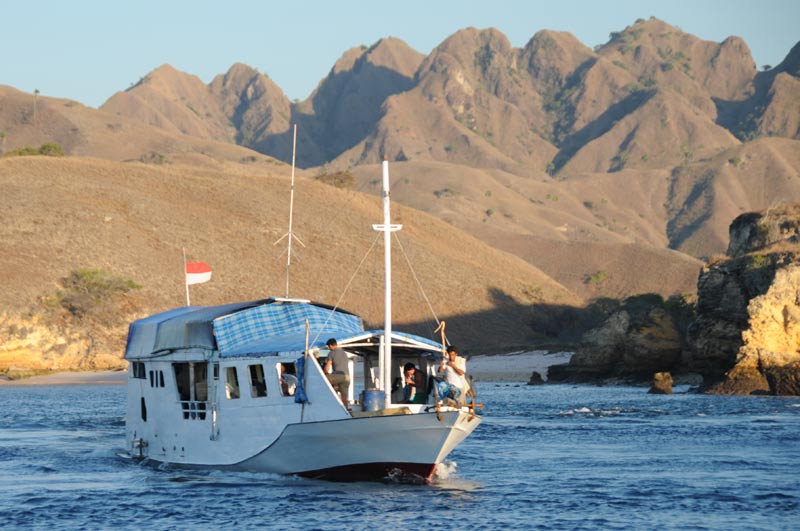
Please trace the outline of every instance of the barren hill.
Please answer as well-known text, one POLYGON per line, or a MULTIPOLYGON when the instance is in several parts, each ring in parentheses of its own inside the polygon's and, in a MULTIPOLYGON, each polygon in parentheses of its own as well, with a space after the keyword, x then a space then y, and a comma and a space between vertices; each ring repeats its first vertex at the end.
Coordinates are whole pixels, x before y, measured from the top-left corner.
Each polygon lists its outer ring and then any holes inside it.
POLYGON ((374 165, 387 157, 396 169, 395 199, 443 220, 494 247, 518 256, 584 297, 622 296, 650 290, 666 295, 694 290, 698 260, 724 251, 729 222, 743 211, 758 210, 800 197, 800 45, 794 47, 780 65, 758 73, 746 43, 735 36, 718 43, 705 41, 652 17, 613 33, 606 44, 590 49, 569 33, 540 30, 521 48, 515 48, 500 30, 468 28, 455 32, 425 57, 395 37, 347 50, 306 101, 291 103, 267 75, 238 63, 206 85, 196 77, 164 65, 144 76, 139 84, 112 96, 99 111, 76 103, 33 95, 0 86, 0 130, 5 132, 3 151, 55 140, 70 155, 88 155, 117 161, 136 160, 169 167, 184 164, 221 171, 257 173, 279 169, 273 158, 290 161, 293 124, 298 124, 298 164, 312 176, 327 172, 359 191, 379 193, 374 165), (653 274, 658 263, 670 274, 653 274))
POLYGON ((242 163, 271 166, 284 165, 271 157, 231 143, 217 141, 203 137, 177 133, 127 118, 116 112, 111 113, 87 107, 75 101, 27 94, 10 87, 0 85, 0 129, 4 134, 0 148, 0 154, 27 147, 37 147, 45 143, 57 143, 68 156, 89 156, 118 161, 139 161, 158 165, 185 164, 222 169, 231 163, 235 165, 242 163))
MULTIPOLYGON (((213 268, 213 281, 192 288, 192 303, 202 305, 285 295, 285 256, 273 244, 287 229, 289 185, 287 171, 249 172, 247 165, 239 172, 112 162, 85 158, 16 157, 0 159, 0 236, 4 249, 0 262, 0 305, 5 313, 44 312, 36 302, 60 289, 60 280, 79 268, 99 268, 132 280, 143 287, 137 296, 139 315, 185 304, 181 248, 187 247, 190 259, 207 261, 213 268)), ((429 337, 435 325, 433 316, 408 267, 410 263, 437 317, 447 320, 452 340, 475 349, 495 349, 528 344, 539 337, 533 315, 538 304, 579 304, 579 299, 526 262, 490 247, 431 216, 397 205, 394 218, 405 226, 399 237, 404 253, 395 246, 395 320, 429 337)), ((382 322, 382 253, 370 224, 382 218, 379 201, 368 195, 332 188, 312 180, 300 179, 296 185, 294 229, 304 242, 291 270, 290 295, 332 303, 358 313, 373 325, 382 322)))

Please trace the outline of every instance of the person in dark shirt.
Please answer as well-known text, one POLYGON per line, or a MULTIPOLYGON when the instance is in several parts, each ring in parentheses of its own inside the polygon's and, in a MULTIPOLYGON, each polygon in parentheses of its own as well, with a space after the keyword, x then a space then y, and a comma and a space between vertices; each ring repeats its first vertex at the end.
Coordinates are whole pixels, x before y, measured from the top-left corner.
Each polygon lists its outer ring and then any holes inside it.
POLYGON ((328 358, 325 367, 325 372, 333 388, 339 393, 343 405, 347 408, 348 402, 347 398, 350 383, 349 368, 349 360, 345 351, 339 348, 336 340, 332 338, 325 342, 329 350, 328 358))

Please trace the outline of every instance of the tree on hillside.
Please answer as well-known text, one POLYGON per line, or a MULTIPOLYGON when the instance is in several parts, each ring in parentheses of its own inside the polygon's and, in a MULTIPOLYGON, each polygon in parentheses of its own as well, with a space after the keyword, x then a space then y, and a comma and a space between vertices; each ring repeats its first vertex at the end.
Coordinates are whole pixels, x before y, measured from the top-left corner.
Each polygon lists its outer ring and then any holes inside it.
POLYGON ((7 135, 5 131, 0 131, 0 140, 2 143, 2 151, 0 151, 0 155, 1 155, 5 154, 6 150, 6 139, 7 135))
POLYGON ((38 88, 34 90, 34 96, 33 115, 33 119, 34 123, 36 122, 37 110, 37 104, 38 96, 40 92, 38 88))

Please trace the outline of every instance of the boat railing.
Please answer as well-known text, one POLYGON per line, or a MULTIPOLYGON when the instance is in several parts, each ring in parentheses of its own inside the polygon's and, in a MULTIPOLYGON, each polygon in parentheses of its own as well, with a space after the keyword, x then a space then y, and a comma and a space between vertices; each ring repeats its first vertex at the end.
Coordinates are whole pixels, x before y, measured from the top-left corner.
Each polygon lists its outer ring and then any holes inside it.
POLYGON ((209 407, 209 401, 186 400, 184 401, 179 401, 183 411, 183 418, 186 420, 205 420, 209 407))

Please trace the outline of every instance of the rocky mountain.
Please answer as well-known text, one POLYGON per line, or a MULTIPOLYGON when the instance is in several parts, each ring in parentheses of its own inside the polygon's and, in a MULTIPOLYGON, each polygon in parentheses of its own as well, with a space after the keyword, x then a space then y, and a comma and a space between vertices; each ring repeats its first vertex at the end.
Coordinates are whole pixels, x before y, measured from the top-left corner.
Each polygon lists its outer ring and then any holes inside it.
MULTIPOLYGON (((532 311, 527 302, 543 298, 546 286, 557 286, 563 301, 588 301, 655 293, 668 300, 693 294, 703 262, 726 251, 730 221, 743 213, 777 206, 800 198, 800 70, 800 46, 795 46, 780 65, 758 72, 745 42, 733 36, 720 43, 705 41, 651 17, 612 34, 607 43, 592 50, 568 33, 542 30, 517 49, 500 30, 467 28, 450 36, 425 57, 395 37, 346 51, 306 101, 291 102, 269 76, 239 63, 207 84, 166 64, 145 75, 139 83, 112 96, 99 110, 76 102, 0 87, 0 152, 25 153, 55 142, 70 158, 91 157, 114 162, 103 171, 127 175, 138 162, 179 182, 194 172, 200 175, 285 175, 292 152, 292 127, 297 124, 300 174, 344 187, 340 208, 349 212, 348 194, 379 194, 378 162, 392 159, 393 197, 414 209, 442 240, 466 232, 472 239, 466 248, 491 246, 498 254, 490 260, 527 262, 532 281, 521 284, 513 298, 494 291, 491 305, 541 317, 542 305, 532 311)), ((567 315, 569 304, 547 299, 552 315, 567 315)), ((532 328, 549 334, 557 327, 551 322, 532 328)), ((249 187, 246 180, 230 176, 230 185, 249 187)), ((653 321, 654 317, 632 316, 634 325, 653 321)), ((9 264, 24 271, 24 260, 9 264)))
MULTIPOLYGON (((292 104, 262 75, 239 64, 203 92, 173 89, 163 91, 184 116, 189 104, 210 131, 232 130, 236 142, 285 161, 291 160, 291 124, 298 124, 299 164, 355 173, 357 188, 375 192, 371 170, 357 170, 387 159, 403 163, 431 183, 431 163, 439 162, 440 181, 454 183, 435 189, 437 199, 464 188, 477 191, 464 208, 432 204, 427 187, 404 191, 399 200, 448 220, 488 242, 555 272, 563 269, 547 258, 532 258, 538 241, 559 253, 586 250, 576 261, 589 264, 609 242, 634 245, 626 255, 638 255, 638 249, 667 247, 700 259, 725 251, 728 222, 744 211, 763 208, 800 195, 800 166, 798 159, 798 46, 777 67, 758 73, 745 41, 733 36, 720 43, 705 41, 652 17, 611 34, 609 42, 592 51, 569 33, 541 30, 522 48, 514 48, 500 30, 468 28, 449 36, 425 58, 398 39, 383 39, 372 46, 348 49, 307 100, 292 104), (498 212, 494 196, 498 181, 518 194, 503 193, 503 222, 480 213, 498 212), (543 198, 532 189, 548 189, 543 198), (221 86, 234 86, 223 96, 221 86), (471 174, 469 183, 458 175, 471 174)), ((606 270, 600 262, 598 268, 556 277, 589 297, 594 292, 575 280, 605 270, 619 280, 629 277, 630 266, 606 270)), ((166 99, 151 95, 145 82, 125 91, 145 101, 166 99)), ((145 104, 143 112, 128 108, 128 118, 149 120, 145 104)), ((668 294, 691 289, 692 282, 674 286, 668 294)), ((689 271, 679 260, 668 260, 677 268, 689 271)), ((606 283, 600 294, 618 292, 606 283)), ((186 74, 178 87, 193 85, 186 74)), ((102 109, 115 105, 116 94, 102 109)))
POLYGON ((706 392, 717 394, 753 394, 800 395, 800 202, 787 206, 739 216, 731 223, 728 256, 709 263, 699 276, 696 314, 682 301, 665 301, 653 295, 628 298, 621 305, 604 308, 609 317, 583 336, 581 347, 568 364, 549 369, 550 381, 606 381, 610 379, 646 382, 657 373, 674 370, 684 378, 688 372, 702 376, 706 392))

